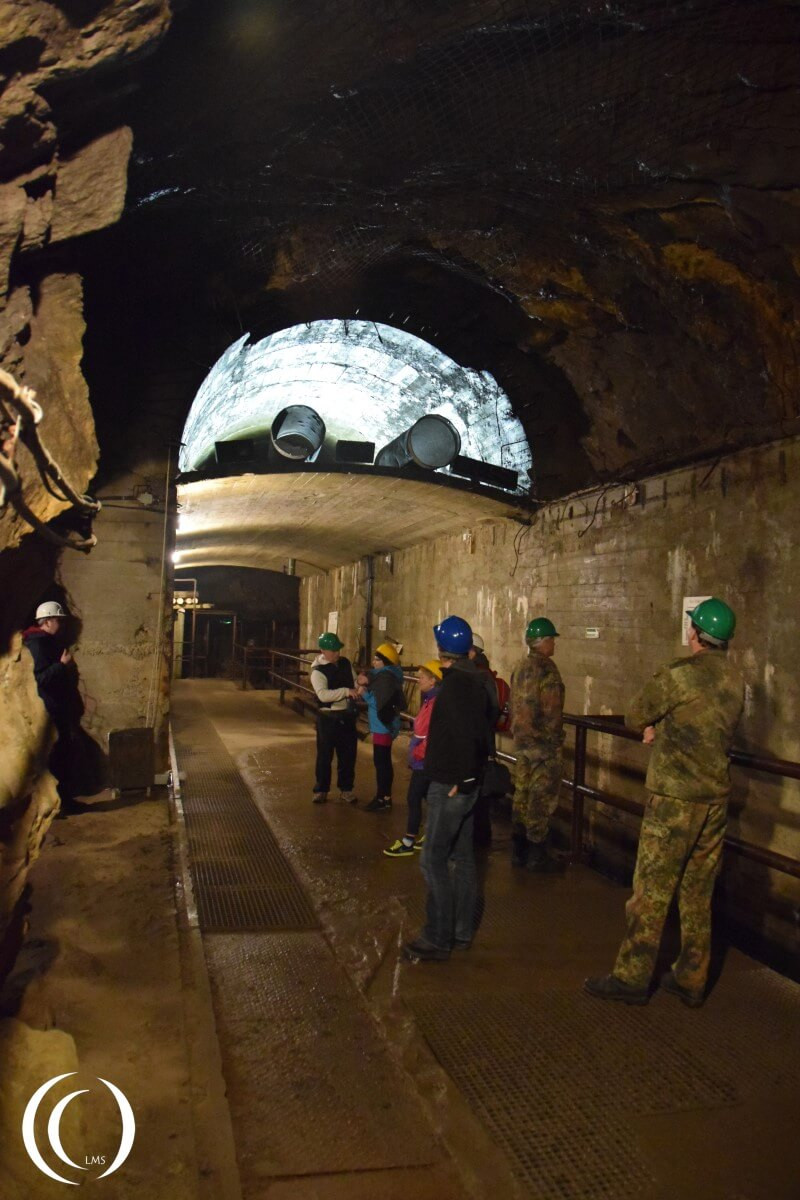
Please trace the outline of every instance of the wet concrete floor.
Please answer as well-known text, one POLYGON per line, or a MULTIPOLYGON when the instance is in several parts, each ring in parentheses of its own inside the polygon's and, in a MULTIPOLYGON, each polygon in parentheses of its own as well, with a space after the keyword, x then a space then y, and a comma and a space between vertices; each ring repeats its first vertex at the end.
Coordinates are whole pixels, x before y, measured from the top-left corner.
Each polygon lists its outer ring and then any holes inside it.
MULTIPOLYGON (((404 830, 406 780, 402 738, 396 745, 395 807, 390 813, 368 814, 361 807, 375 791, 370 746, 360 745, 356 789, 362 805, 311 805, 314 735, 312 722, 279 705, 274 692, 242 692, 226 681, 181 681, 173 697, 179 756, 191 792, 193 774, 213 788, 246 786, 289 868, 320 924, 315 931, 297 907, 271 907, 258 925, 246 915, 230 928, 209 915, 204 937, 245 1200, 431 1197, 483 1196, 612 1200, 799 1200, 800 1142, 795 1135, 800 1104, 800 987, 731 949, 706 1007, 692 1012, 664 993, 640 1009, 604 1004, 581 993, 582 978, 609 970, 620 938, 625 891, 585 868, 571 867, 563 876, 539 878, 510 870, 507 825, 496 822, 493 848, 481 861, 486 906, 473 948, 443 964, 409 964, 400 957, 401 942, 419 929, 425 893, 417 859, 388 860, 381 851, 404 830)), ((231 855, 250 853, 250 834, 223 847, 212 885, 224 889, 236 876, 231 855)))

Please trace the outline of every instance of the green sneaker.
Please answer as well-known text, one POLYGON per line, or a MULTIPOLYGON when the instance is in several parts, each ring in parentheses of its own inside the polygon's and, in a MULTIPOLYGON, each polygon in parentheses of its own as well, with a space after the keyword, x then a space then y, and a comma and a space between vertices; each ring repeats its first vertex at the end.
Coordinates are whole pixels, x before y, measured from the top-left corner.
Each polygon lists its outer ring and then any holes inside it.
POLYGON ((408 845, 399 838, 389 847, 383 850, 383 854, 388 857, 393 858, 406 857, 413 856, 415 845, 408 845))
POLYGON ((425 839, 425 835, 423 834, 415 840, 413 848, 416 851, 422 851, 424 845, 425 839))

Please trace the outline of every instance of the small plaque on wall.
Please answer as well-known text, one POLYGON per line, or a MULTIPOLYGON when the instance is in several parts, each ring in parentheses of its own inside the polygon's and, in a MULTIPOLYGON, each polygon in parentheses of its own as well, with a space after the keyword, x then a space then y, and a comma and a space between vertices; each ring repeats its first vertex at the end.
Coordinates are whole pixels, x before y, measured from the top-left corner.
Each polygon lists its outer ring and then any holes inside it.
POLYGON ((703 601, 711 598, 709 594, 700 596, 694 596, 684 597, 681 610, 682 630, 682 645, 688 646, 688 637, 691 626, 691 622, 686 613, 692 610, 703 601))
POLYGON ((380 616, 378 622, 378 627, 380 631, 387 631, 387 616, 380 616))
POLYGON ((585 637, 588 639, 598 639, 600 635, 600 630, 596 627, 585 627, 585 637))
POLYGON ((338 611, 333 611, 328 614, 327 628, 328 632, 338 634, 338 619, 339 615, 338 611))

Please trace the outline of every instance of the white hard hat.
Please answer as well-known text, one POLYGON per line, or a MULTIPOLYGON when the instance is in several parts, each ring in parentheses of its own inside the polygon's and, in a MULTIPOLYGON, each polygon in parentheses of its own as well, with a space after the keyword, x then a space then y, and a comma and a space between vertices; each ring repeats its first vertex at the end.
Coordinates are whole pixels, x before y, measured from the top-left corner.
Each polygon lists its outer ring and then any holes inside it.
POLYGON ((67 615, 59 603, 55 601, 49 601, 39 605, 36 611, 36 620, 58 617, 64 617, 67 615))
POLYGON ((485 645, 483 638, 479 635, 473 632, 472 637, 472 647, 480 651, 484 651, 485 645))

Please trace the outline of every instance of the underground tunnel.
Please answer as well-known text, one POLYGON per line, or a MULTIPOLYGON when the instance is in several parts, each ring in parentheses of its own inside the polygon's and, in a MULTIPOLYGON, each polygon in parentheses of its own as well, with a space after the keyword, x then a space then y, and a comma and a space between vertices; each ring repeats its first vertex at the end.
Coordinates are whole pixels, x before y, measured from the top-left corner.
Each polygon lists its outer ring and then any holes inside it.
MULTIPOLYGON (((800 1071, 800 638, 796 514, 800 500, 800 6, 793 0, 488 0, 327 5, 303 0, 5 0, 0 37, 0 573, 4 591, 0 653, 0 1193, 11 1200, 56 1196, 79 1182, 150 1200, 458 1200, 491 1196, 511 1200, 797 1200, 800 1166, 795 1131, 800 1071), (654 779, 674 705, 632 724, 636 696, 707 663, 726 664, 740 701, 721 755, 719 876, 709 884, 710 970, 702 994, 663 984, 686 930, 699 839, 688 845, 651 985, 610 1005, 583 985, 615 967, 654 820, 654 779), (435 962, 407 952, 430 926, 436 811, 408 837, 421 713, 433 702, 429 747, 461 745, 464 721, 440 733, 456 672, 472 673, 440 632, 462 620, 498 700, 457 845, 482 812, 469 938, 456 936, 435 962), (543 872, 520 830, 526 669, 543 658, 558 669, 561 748, 543 872), (355 759, 325 783, 316 756, 333 711, 355 759), (731 609, 737 621, 721 640, 695 622, 731 609), (376 702, 379 676, 398 684, 389 710, 376 702)), ((693 753, 724 703, 721 683, 703 709, 680 700, 693 753)))

